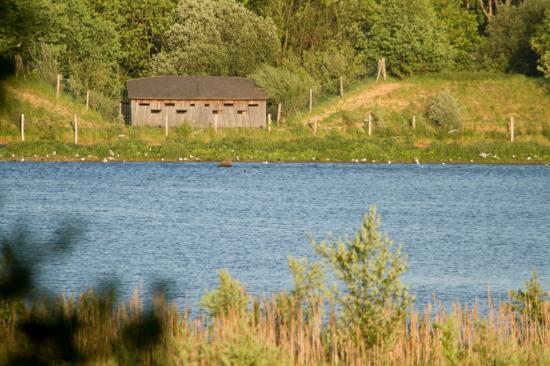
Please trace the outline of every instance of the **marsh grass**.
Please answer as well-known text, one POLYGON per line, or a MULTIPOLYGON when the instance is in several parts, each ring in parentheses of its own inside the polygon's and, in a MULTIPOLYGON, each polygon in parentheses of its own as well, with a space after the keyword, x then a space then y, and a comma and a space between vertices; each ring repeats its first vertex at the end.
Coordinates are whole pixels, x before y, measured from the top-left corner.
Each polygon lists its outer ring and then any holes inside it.
MULTIPOLYGON (((379 339, 374 346, 367 348, 356 331, 339 326, 338 315, 332 311, 324 318, 322 308, 309 309, 306 319, 304 308, 290 296, 283 293, 275 294, 270 298, 250 298, 250 310, 230 309, 212 318, 202 317, 191 317, 188 309, 181 311, 173 304, 166 304, 162 298, 155 299, 155 311, 161 320, 163 332, 161 342, 154 348, 140 355, 130 354, 121 332, 127 325, 139 320, 142 315, 143 304, 136 292, 131 301, 106 307, 102 297, 90 292, 76 297, 62 297, 56 300, 66 314, 77 314, 79 326, 75 341, 76 347, 97 365, 128 364, 157 364, 161 363, 198 365, 215 364, 272 364, 325 365, 330 364, 363 365, 476 365, 497 364, 518 365, 531 364, 550 365, 550 304, 546 301, 541 308, 542 321, 533 320, 527 310, 517 313, 511 300, 494 304, 490 297, 482 312, 480 306, 456 303, 446 310, 441 304, 428 304, 421 310, 411 310, 390 339, 379 339)), ((3 337, 0 343, 0 357, 5 357, 12 346, 25 347, 25 339, 18 338, 12 317, 28 317, 39 308, 39 303, 32 312, 28 307, 21 313, 15 309, 0 324, 0 332, 3 337)))

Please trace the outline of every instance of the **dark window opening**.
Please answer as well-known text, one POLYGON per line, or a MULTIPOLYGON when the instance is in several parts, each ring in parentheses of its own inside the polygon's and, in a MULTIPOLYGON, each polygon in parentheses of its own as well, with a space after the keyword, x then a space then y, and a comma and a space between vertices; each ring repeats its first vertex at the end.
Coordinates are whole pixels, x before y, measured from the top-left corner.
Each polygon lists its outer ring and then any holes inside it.
POLYGON ((224 106, 229 107, 235 106, 234 105, 234 103, 232 102, 228 102, 224 103, 224 106))
POLYGON ((164 104, 166 105, 164 106, 175 106, 175 103, 170 102, 168 102, 164 104))
POLYGON ((245 114, 246 112, 246 110, 239 110, 238 109, 237 114, 245 114))
POLYGON ((207 103, 204 104, 205 107, 209 107, 211 105, 207 103))
POLYGON ((250 107, 257 107, 260 105, 256 103, 251 103, 247 105, 250 107))
POLYGON ((151 104, 149 103, 139 103, 139 106, 148 106, 151 104))
POLYGON ((151 112, 152 114, 156 114, 161 113, 161 110, 159 109, 152 109, 151 112))
POLYGON ((191 103, 190 106, 193 107, 195 106, 195 103, 191 103))
POLYGON ((222 111, 220 110, 213 110, 212 113, 215 114, 222 114, 222 111))
POLYGON ((187 110, 176 110, 176 113, 179 114, 183 114, 187 113, 187 110))

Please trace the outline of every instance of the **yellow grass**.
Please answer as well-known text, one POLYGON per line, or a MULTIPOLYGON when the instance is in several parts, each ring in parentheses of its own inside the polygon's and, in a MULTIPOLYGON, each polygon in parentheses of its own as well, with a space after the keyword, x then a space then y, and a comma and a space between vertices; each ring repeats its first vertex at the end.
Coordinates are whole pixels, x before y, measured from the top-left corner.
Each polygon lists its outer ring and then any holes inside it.
MULTIPOLYGON (((188 310, 178 311, 175 305, 167 305, 158 296, 153 303, 164 329, 161 344, 139 357, 139 363, 158 363, 194 365, 225 364, 354 365, 481 365, 494 364, 527 365, 550 365, 550 303, 544 303, 543 322, 532 321, 528 313, 520 314, 514 312, 510 300, 495 304, 490 299, 482 311, 479 306, 455 303, 450 310, 429 304, 421 311, 410 311, 405 322, 399 326, 392 339, 380 339, 377 345, 367 348, 355 330, 341 327, 335 312, 324 313, 319 306, 307 320, 301 306, 280 293, 269 299, 254 299, 249 311, 244 315, 235 310, 213 319, 190 316, 188 310)), ((123 326, 143 316, 143 305, 136 292, 130 302, 114 306, 112 311, 102 310, 100 298, 86 293, 77 299, 63 298, 62 303, 65 314, 76 313, 82 324, 77 333, 76 342, 82 353, 97 359, 96 364, 130 364, 137 359, 125 357, 119 340, 123 326)), ((17 337, 13 319, 0 324, 1 345, 0 356, 23 341, 17 337)), ((29 317, 28 310, 18 317, 29 317)))

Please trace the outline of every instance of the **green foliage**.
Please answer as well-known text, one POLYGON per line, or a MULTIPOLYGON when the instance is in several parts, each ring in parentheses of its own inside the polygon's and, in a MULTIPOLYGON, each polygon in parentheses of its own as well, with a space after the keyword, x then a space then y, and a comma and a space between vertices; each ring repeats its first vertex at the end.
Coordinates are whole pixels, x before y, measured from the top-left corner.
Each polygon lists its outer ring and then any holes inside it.
POLYGON ((260 64, 264 62, 272 63, 277 52, 277 39, 275 27, 271 21, 256 15, 241 5, 229 0, 210 0, 206 1, 192 0, 181 0, 176 10, 175 24, 168 30, 164 36, 163 50, 154 57, 153 69, 156 74, 169 74, 184 75, 203 74, 244 76, 250 73, 260 64))
POLYGON ((321 263, 317 262, 309 263, 307 258, 295 258, 289 255, 288 262, 290 271, 292 275, 293 283, 293 287, 291 294, 295 301, 303 307, 306 320, 313 317, 315 311, 322 307, 324 301, 329 295, 326 285, 326 275, 325 270, 321 263))
POLYGON ((449 51, 452 58, 453 68, 458 70, 475 69, 476 65, 477 54, 481 41, 481 36, 478 30, 478 23, 475 12, 465 8, 461 2, 454 0, 433 0, 433 5, 436 12, 439 24, 439 28, 446 33, 449 43, 450 49, 449 51))
POLYGON ((59 47, 55 47, 53 44, 43 43, 33 45, 33 47, 30 51, 32 61, 31 66, 31 74, 35 77, 49 84, 54 85, 57 79, 57 76, 60 72, 59 68, 60 66, 58 61, 60 52, 59 47))
POLYGON ((536 34, 536 32, 543 20, 545 12, 550 10, 550 0, 529 0, 518 5, 502 6, 497 14, 488 26, 489 36, 484 43, 482 56, 486 67, 492 68, 501 71, 506 71, 517 72, 532 75, 537 74, 537 65, 539 57, 531 45, 531 40, 536 34))
POLYGON ((401 282, 400 278, 407 268, 406 261, 401 254, 400 248, 395 249, 394 243, 386 235, 382 235, 378 230, 380 219, 375 208, 371 208, 369 214, 365 216, 360 230, 355 233, 353 237, 335 241, 331 240, 313 244, 316 251, 328 264, 334 278, 338 283, 338 287, 333 290, 336 301, 341 308, 340 320, 344 329, 348 329, 352 333, 357 331, 367 346, 373 346, 378 340, 390 337, 397 327, 404 319, 408 307, 412 300, 405 285, 401 282))
POLYGON ((227 270, 222 270, 219 274, 220 283, 218 288, 214 290, 206 291, 200 300, 200 304, 211 317, 215 317, 228 314, 234 312, 240 316, 246 312, 248 304, 248 296, 242 284, 237 280, 232 278, 230 274, 227 270))
POLYGON ((550 300, 550 293, 545 292, 539 281, 537 272, 533 272, 531 278, 526 282, 523 290, 517 290, 510 293, 512 300, 513 311, 517 314, 517 319, 524 319, 525 317, 529 320, 540 324, 544 324, 544 318, 545 314, 544 309, 544 303, 550 300))
POLYGON ((264 64, 248 76, 252 79, 255 80, 256 84, 265 90, 270 98, 275 104, 282 103, 286 113, 292 114, 307 105, 309 89, 316 89, 316 81, 303 69, 299 67, 291 69, 289 66, 277 67, 264 64))
POLYGON ((445 359, 448 365, 458 365, 463 355, 461 351, 458 349, 459 337, 459 330, 456 324, 456 320, 453 315, 444 321, 439 323, 434 323, 434 328, 441 331, 441 336, 442 352, 445 359))
POLYGON ((399 77, 411 76, 415 74, 445 70, 450 68, 452 59, 447 35, 438 28, 438 21, 435 12, 429 0, 381 0, 372 26, 367 35, 365 50, 368 66, 374 68, 378 59, 385 57, 387 66, 390 73, 399 77))
POLYGON ((545 15, 543 23, 539 26, 534 38, 532 39, 531 44, 533 48, 540 56, 538 70, 543 73, 546 77, 550 77, 550 9, 547 9, 545 15))
POLYGON ((303 57, 304 68, 321 87, 324 92, 331 95, 337 95, 339 91, 339 78, 343 77, 347 80, 356 80, 360 77, 365 75, 365 71, 363 57, 356 52, 351 45, 347 45, 341 46, 333 45, 321 51, 317 50, 305 51, 303 57))
POLYGON ((0 18, 0 56, 12 59, 15 54, 19 54, 26 58, 31 50, 43 41, 58 41, 62 36, 62 32, 60 28, 62 24, 57 16, 64 5, 61 3, 50 0, 4 0, 0 2, 0 11, 2 15, 0 18))
POLYGON ((444 90, 429 100, 426 112, 427 117, 432 123, 438 127, 448 129, 457 129, 461 128, 461 119, 462 109, 458 102, 449 90, 444 90))
POLYGON ((149 0, 145 1, 123 0, 87 0, 101 17, 112 23, 118 34, 121 46, 117 58, 121 73, 130 77, 139 77, 149 75, 151 70, 151 60, 153 56, 160 52, 161 48, 163 35, 174 23, 174 11, 178 0, 149 0))

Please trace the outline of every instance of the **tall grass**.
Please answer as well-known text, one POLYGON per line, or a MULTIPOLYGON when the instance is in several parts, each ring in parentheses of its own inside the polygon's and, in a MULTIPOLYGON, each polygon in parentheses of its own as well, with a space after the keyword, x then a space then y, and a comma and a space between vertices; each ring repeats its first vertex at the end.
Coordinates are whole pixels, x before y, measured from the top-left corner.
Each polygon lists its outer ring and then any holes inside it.
MULTIPOLYGON (((550 305, 547 301, 542 306, 543 316, 541 322, 532 318, 526 308, 521 312, 514 311, 512 300, 493 303, 490 297, 482 312, 480 306, 456 303, 449 310, 440 305, 427 304, 422 311, 411 310, 392 339, 381 339, 372 347, 366 348, 357 331, 340 327, 334 310, 324 317, 320 306, 306 316, 303 306, 285 294, 275 294, 270 298, 253 298, 249 311, 243 313, 240 309, 231 309, 212 318, 203 317, 191 318, 189 310, 178 311, 175 305, 166 304, 161 296, 155 299, 155 310, 162 323, 163 332, 160 344, 142 354, 131 354, 121 334, 126 325, 141 320, 143 304, 137 294, 130 301, 116 305, 110 310, 104 307, 101 297, 87 292, 77 298, 63 297, 58 300, 65 314, 77 314, 79 323, 75 344, 80 351, 98 364, 185 364, 196 365, 225 364, 242 365, 246 364, 349 365, 485 365, 489 364, 524 365, 550 365, 550 305)), ((14 317, 28 318, 32 312, 28 309, 19 313, 15 310, 0 323, 0 361, 15 347, 24 347, 25 341, 16 336, 14 317)))

